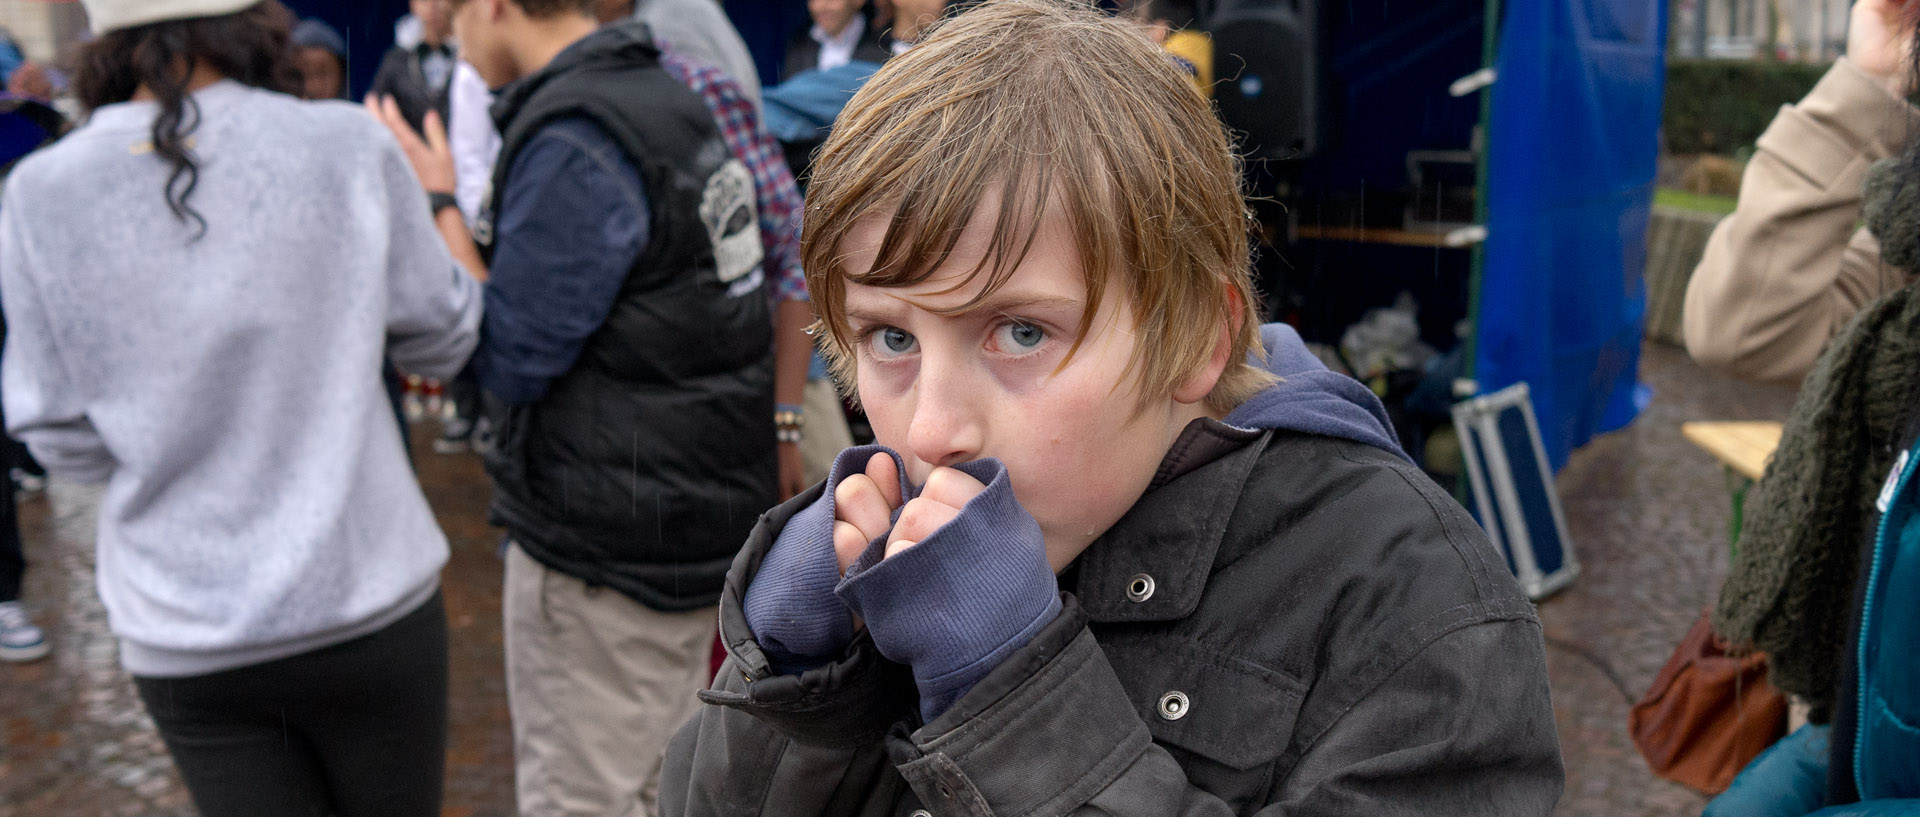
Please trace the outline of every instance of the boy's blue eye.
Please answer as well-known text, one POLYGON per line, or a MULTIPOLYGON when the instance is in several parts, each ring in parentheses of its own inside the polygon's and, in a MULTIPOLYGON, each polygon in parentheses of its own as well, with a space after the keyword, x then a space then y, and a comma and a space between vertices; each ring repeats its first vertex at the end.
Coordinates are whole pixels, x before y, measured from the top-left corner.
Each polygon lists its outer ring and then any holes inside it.
POLYGON ((915 347, 915 340, 913 336, 903 330, 893 327, 888 327, 877 333, 879 351, 884 354, 893 355, 907 354, 915 347))
POLYGON ((1003 351, 1014 353, 1029 351, 1038 347, 1046 338, 1045 330, 1031 324, 1013 322, 1002 325, 997 331, 1003 351))

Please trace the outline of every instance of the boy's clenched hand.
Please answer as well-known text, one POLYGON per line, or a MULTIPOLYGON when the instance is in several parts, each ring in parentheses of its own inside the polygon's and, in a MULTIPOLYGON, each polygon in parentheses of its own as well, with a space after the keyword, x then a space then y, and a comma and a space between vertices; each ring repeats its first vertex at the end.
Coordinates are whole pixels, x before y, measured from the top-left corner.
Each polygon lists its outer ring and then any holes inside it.
POLYGON ((934 470, 920 489, 904 482, 904 463, 882 446, 869 446, 843 451, 831 470, 824 496, 790 516, 747 589, 743 604, 747 623, 776 673, 793 674, 822 665, 841 653, 863 627, 882 656, 912 668, 921 699, 922 717, 930 720, 1058 614, 1061 604, 1038 524, 1018 503, 1003 463, 990 458, 934 470))
POLYGON ((844 570, 836 592, 885 658, 911 667, 920 696, 922 717, 930 721, 1058 614, 1061 604, 1038 524, 1016 499, 1004 463, 990 458, 934 469, 921 489, 904 485, 899 477, 902 463, 887 451, 876 457, 862 451, 855 461, 867 469, 841 477, 834 487, 834 549, 844 570))
POLYGON ((870 457, 863 472, 850 475, 841 480, 834 493, 833 543, 840 573, 844 574, 873 541, 889 533, 894 509, 902 505, 897 465, 886 451, 879 451, 870 457))
POLYGON ((883 452, 872 455, 863 473, 854 474, 842 481, 835 491, 834 545, 840 571, 844 573, 873 541, 886 536, 885 556, 891 557, 909 548, 958 516, 966 502, 986 489, 984 484, 960 470, 944 467, 934 469, 921 493, 902 507, 897 466, 891 456, 883 452), (901 509, 897 521, 892 514, 896 508, 901 509))

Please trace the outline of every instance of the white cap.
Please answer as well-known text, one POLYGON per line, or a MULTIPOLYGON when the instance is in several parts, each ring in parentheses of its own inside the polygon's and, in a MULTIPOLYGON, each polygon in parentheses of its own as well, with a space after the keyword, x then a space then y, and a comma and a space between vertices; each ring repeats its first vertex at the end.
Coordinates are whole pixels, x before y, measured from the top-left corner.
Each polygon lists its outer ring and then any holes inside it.
POLYGON ((89 17, 92 30, 97 34, 170 20, 220 16, 238 12, 257 4, 263 0, 80 0, 89 17))

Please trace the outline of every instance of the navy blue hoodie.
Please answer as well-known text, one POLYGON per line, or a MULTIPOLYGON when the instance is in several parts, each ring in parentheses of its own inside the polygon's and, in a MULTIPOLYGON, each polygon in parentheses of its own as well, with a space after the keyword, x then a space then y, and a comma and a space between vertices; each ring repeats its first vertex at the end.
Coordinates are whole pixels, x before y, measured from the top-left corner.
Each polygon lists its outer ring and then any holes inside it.
MULTIPOLYGON (((1003 464, 991 458, 957 466, 987 486, 963 507, 959 516, 913 547, 884 560, 884 538, 873 543, 842 577, 832 544, 833 496, 841 477, 862 470, 874 452, 894 456, 904 498, 917 495, 898 454, 880 445, 850 448, 837 457, 821 498, 789 519, 748 588, 743 609, 749 626, 776 672, 795 673, 829 662, 853 639, 853 614, 862 616, 883 656, 912 668, 920 692, 922 716, 930 721, 1056 616, 1062 607, 1038 526, 1015 499, 1003 464)), ((1387 450, 1405 459, 1379 399, 1360 382, 1329 370, 1308 351, 1292 327, 1271 323, 1261 328, 1267 368, 1282 379, 1229 414, 1223 422, 1242 429, 1282 430, 1351 440, 1387 450)))
POLYGON ((1257 394, 1225 417, 1225 424, 1248 429, 1277 429, 1352 440, 1386 450, 1412 462, 1398 442, 1381 402, 1365 385, 1348 376, 1331 371, 1308 350, 1293 327, 1278 323, 1261 326, 1261 341, 1269 353, 1265 367, 1283 380, 1257 394))

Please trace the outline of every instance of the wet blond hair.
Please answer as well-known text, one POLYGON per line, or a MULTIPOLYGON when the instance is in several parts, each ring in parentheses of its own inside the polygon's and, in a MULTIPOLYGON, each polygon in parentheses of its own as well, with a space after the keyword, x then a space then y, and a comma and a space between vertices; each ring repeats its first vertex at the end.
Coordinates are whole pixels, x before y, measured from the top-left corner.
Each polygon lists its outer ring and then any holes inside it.
POLYGON ((1164 397, 1209 362, 1223 326, 1234 325, 1228 366, 1205 403, 1223 414, 1275 380, 1266 370, 1246 363, 1249 353, 1261 356, 1255 300, 1249 276, 1249 215, 1240 188, 1239 165, 1219 121, 1179 68, 1132 22, 1110 16, 1079 0, 991 0, 940 22, 910 51, 891 60, 850 100, 812 166, 803 247, 807 281, 824 333, 820 347, 843 387, 852 392, 855 372, 852 334, 843 310, 847 282, 882 287, 912 286, 926 281, 949 256, 979 205, 991 198, 1000 204, 984 259, 953 286, 954 292, 986 274, 980 294, 951 312, 971 310, 1009 279, 1035 241, 1046 215, 1065 216, 1085 274, 1087 307, 1067 362, 1088 333, 1107 285, 1122 286, 1130 297, 1137 339, 1129 369, 1141 379, 1143 401, 1164 397), (845 239, 860 221, 877 215, 890 219, 871 270, 847 269, 845 239))

